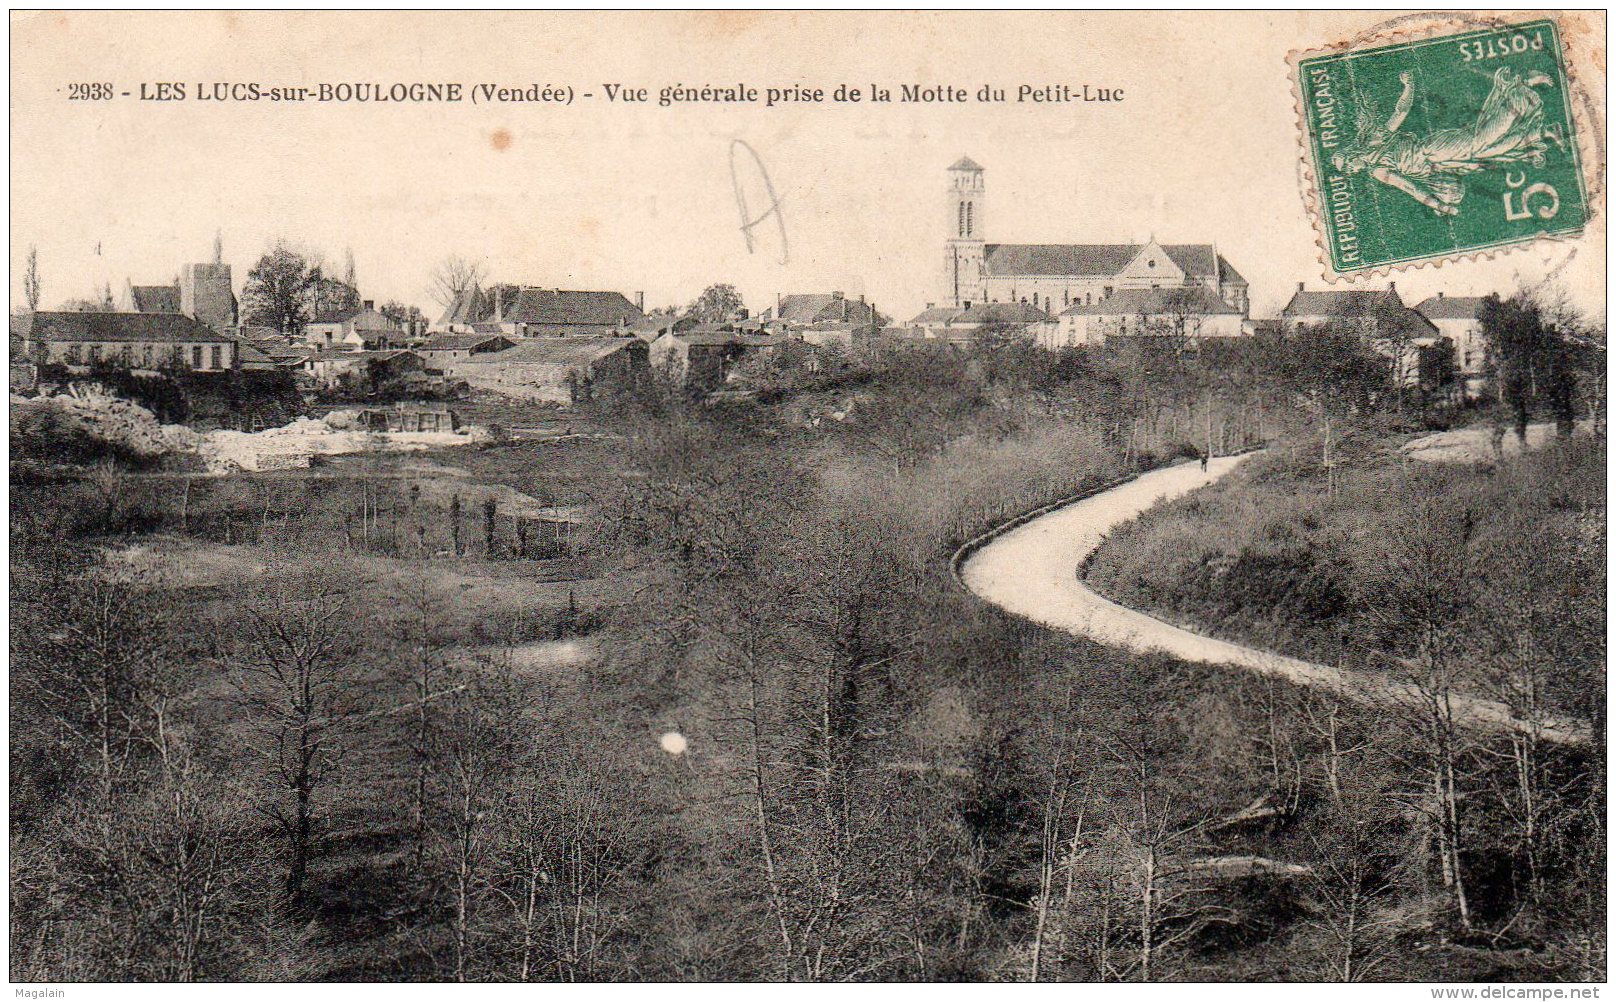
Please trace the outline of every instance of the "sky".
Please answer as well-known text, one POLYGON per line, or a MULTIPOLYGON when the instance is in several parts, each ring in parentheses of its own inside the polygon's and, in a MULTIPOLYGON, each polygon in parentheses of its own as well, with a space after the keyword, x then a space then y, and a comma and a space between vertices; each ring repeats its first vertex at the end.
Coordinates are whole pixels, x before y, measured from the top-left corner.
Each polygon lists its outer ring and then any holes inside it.
MULTIPOLYGON (((319 253, 336 269, 351 248, 362 298, 416 304, 435 317, 431 272, 449 254, 480 260, 492 279, 525 285, 644 292, 648 307, 688 303, 709 283, 732 282, 755 311, 781 293, 844 291, 902 320, 942 297, 946 167, 965 154, 986 167, 985 238, 1010 243, 1212 243, 1250 281, 1253 316, 1274 315, 1301 281, 1320 288, 1322 269, 1300 189, 1296 113, 1285 53, 1351 38, 1393 12, 1281 14, 756 14, 97 13, 12 15, 11 296, 20 298, 22 259, 37 245, 46 308, 102 287, 170 282, 183 262, 208 259, 218 231, 239 287, 253 261, 278 237, 319 253), (266 87, 350 83, 439 82, 573 88, 573 104, 198 102, 200 85, 250 82, 266 87), (821 87, 823 103, 658 106, 663 86, 821 87), (900 85, 1004 88, 1007 103, 901 103, 900 85), (1018 88, 1086 85, 1123 92, 1114 102, 1016 102, 1018 88), (778 214, 743 232, 734 161, 750 219, 767 208, 760 163, 779 198, 778 214), (69 101, 72 84, 112 83, 112 101, 69 101), (607 102, 606 85, 648 89, 648 103, 607 102), (185 84, 187 101, 140 101, 162 82, 185 84), (865 92, 859 104, 829 100, 842 83, 865 92), (872 83, 891 89, 893 103, 870 103, 872 83)), ((1603 315, 1606 265, 1603 198, 1583 238, 1392 274, 1405 299, 1504 291, 1554 278, 1586 309, 1603 315)), ((1604 109, 1603 14, 1565 15, 1578 80, 1604 109)))

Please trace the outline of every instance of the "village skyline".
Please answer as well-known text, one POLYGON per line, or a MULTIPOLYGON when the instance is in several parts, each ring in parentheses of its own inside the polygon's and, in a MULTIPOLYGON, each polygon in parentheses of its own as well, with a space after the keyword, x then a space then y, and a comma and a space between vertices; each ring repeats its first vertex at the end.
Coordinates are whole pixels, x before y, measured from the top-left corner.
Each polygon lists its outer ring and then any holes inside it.
MULTIPOLYGON (((429 274, 449 254, 482 262, 489 280, 542 287, 644 292, 648 308, 685 304, 711 283, 732 283, 755 312, 783 293, 840 291, 867 298, 901 321, 941 298, 939 244, 946 232, 944 167, 964 155, 984 163, 993 188, 982 230, 990 243, 1212 243, 1250 279, 1253 317, 1275 316, 1297 284, 1322 281, 1295 171, 1294 106, 1283 66, 1219 58, 1194 46, 1194 17, 1143 40, 1081 50, 1081 76, 1120 87, 1127 99, 1115 104, 821 105, 801 108, 601 107, 342 105, 271 109, 257 104, 158 103, 120 98, 86 107, 48 95, 92 54, 107 54, 121 22, 114 15, 61 30, 20 19, 15 28, 61 64, 61 78, 16 81, 12 272, 37 245, 47 305, 132 283, 165 283, 181 263, 207 260, 217 232, 238 282, 276 238, 322 254, 334 269, 351 249, 364 299, 405 301, 433 314, 429 274), (736 140, 754 152, 777 192, 788 244, 778 248, 773 229, 749 249, 731 168, 736 140), (1170 131, 1151 127, 1189 104, 1202 114, 1170 131), (1183 67, 1171 77, 1145 73, 1157 61, 1183 67), (169 155, 142 156, 158 143, 169 155)), ((1596 218, 1583 238, 1395 276, 1404 298, 1488 294, 1555 280, 1588 312, 1602 315, 1603 220, 1596 218)), ((197 19, 198 44, 169 59, 119 48, 98 72, 127 81, 310 78, 296 53, 275 51, 247 20, 197 19)), ((944 15, 897 48, 853 58, 836 76, 852 81, 1004 81, 1003 36, 963 39, 944 15)), ((670 22, 658 59, 624 64, 668 66, 666 82, 644 71, 621 75, 637 86, 684 80, 757 80, 756 59, 779 28, 767 19, 737 22, 718 51, 701 17, 670 22)), ((323 20, 308 41, 354 55, 355 80, 468 79, 476 42, 453 32, 430 54, 388 45, 389 34, 418 30, 420 18, 389 23, 361 50, 339 45, 342 30, 370 23, 339 17, 323 20)), ((1051 24, 1049 43, 1018 59, 1026 80, 1070 78, 1059 45, 1103 21, 1111 38, 1130 39, 1126 19, 1073 17, 1051 24)), ((567 54, 568 26, 537 46, 546 77, 580 83, 615 75, 567 54)), ((1331 14, 1290 14, 1248 21, 1253 33, 1296 39, 1330 31, 1331 14)), ((776 76, 825 84, 802 44, 784 56, 776 76)), ((791 32, 805 41, 830 30, 832 22, 794 17, 791 32)), ((516 43, 535 35, 534 23, 514 19, 500 27, 516 43)), ((1384 277, 1349 286, 1384 288, 1384 277)))

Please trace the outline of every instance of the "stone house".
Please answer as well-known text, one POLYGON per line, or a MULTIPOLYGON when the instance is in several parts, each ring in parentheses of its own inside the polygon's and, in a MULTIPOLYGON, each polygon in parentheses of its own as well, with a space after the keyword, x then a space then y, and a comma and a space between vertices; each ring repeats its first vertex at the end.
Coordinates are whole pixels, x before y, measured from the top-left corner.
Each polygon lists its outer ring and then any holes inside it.
POLYGON ((444 364, 446 376, 506 396, 565 404, 600 397, 637 385, 648 373, 648 348, 644 341, 636 337, 553 337, 524 342, 505 350, 474 355, 444 364))
POLYGON ((1448 297, 1441 293, 1418 304, 1414 309, 1434 325, 1440 333, 1453 343, 1456 369, 1465 386, 1466 395, 1473 400, 1482 394, 1487 357, 1487 346, 1480 319, 1482 307, 1486 297, 1448 297))
POLYGON ((1452 346, 1433 322, 1403 302, 1393 282, 1385 290, 1364 290, 1352 289, 1311 291, 1298 282, 1297 290, 1280 314, 1284 330, 1293 333, 1308 327, 1334 325, 1355 329, 1365 342, 1390 361, 1394 382, 1411 387, 1429 379, 1431 362, 1442 348, 1452 346))
POLYGON ((1053 324, 1038 326, 1037 341, 1046 348, 1103 344, 1110 336, 1175 337, 1191 341, 1208 338, 1234 338, 1244 334, 1244 317, 1240 311, 1201 286, 1180 286, 1171 288, 1121 289, 1093 303, 1076 303, 1063 310, 1053 324))
POLYGON ((154 369, 165 366, 177 366, 200 372, 228 371, 238 366, 241 342, 230 334, 216 330, 183 313, 81 312, 38 312, 32 315, 24 340, 24 352, 33 362, 85 366, 103 361, 131 368, 154 369))
POLYGON ((425 375, 426 362, 420 355, 408 350, 338 350, 320 351, 304 358, 303 371, 310 379, 321 386, 334 387, 346 380, 377 384, 407 377, 413 374, 425 375))
POLYGON ((485 333, 459 334, 441 333, 413 349, 425 359, 429 369, 441 371, 449 364, 479 355, 502 351, 515 347, 516 342, 501 334, 485 333))
POLYGON ((365 300, 360 308, 321 311, 305 327, 304 334, 305 342, 322 350, 343 349, 358 351, 399 349, 407 346, 408 336, 404 327, 376 310, 373 300, 365 300))

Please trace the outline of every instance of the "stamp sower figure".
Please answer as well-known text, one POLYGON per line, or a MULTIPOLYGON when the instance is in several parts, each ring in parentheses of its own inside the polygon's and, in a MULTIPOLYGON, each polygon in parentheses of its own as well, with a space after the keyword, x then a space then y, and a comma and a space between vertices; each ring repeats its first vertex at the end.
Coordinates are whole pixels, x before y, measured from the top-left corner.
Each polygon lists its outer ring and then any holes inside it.
POLYGON ((1331 158, 1336 169, 1351 175, 1367 170, 1375 180, 1404 192, 1440 215, 1456 215, 1465 190, 1459 178, 1472 172, 1524 162, 1540 168, 1545 162, 1546 138, 1562 149, 1565 141, 1555 130, 1543 128, 1543 101, 1533 88, 1553 85, 1550 77, 1536 72, 1524 79, 1507 65, 1494 72, 1492 88, 1473 124, 1451 129, 1435 129, 1422 138, 1398 133, 1414 102, 1412 75, 1405 71, 1399 76, 1403 89, 1390 118, 1379 124, 1372 112, 1359 111, 1357 142, 1347 151, 1331 158))

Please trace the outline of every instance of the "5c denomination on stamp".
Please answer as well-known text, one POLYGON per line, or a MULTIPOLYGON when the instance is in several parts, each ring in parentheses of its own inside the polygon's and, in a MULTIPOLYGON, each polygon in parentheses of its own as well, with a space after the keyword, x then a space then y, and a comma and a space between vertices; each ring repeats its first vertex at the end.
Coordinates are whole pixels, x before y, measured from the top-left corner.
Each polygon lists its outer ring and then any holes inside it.
POLYGON ((1380 37, 1333 50, 1292 56, 1310 204, 1327 266, 1340 275, 1443 259, 1582 232, 1590 211, 1572 112, 1571 83, 1556 21, 1544 19, 1512 24, 1454 26, 1420 38, 1380 37))

